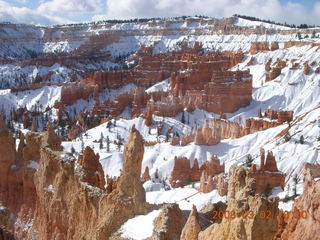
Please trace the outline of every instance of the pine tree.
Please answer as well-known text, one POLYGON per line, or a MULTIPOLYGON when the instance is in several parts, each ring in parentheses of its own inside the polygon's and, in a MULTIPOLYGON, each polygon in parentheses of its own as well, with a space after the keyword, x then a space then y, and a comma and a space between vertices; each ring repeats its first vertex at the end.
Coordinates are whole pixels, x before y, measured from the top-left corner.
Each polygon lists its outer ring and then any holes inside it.
POLYGON ((109 154, 110 150, 110 140, 108 135, 107 137, 107 151, 109 154))
POLYGON ((104 141, 100 140, 99 147, 100 150, 104 149, 103 148, 103 142, 104 141))
POLYGON ((301 33, 299 31, 297 34, 297 37, 300 41, 302 38, 301 33))
POLYGON ((285 141, 286 142, 290 141, 291 137, 289 132, 287 132, 284 137, 285 141))
POLYGON ((74 154, 75 152, 75 147, 74 149, 73 144, 71 148, 71 153, 74 154))
POLYGON ((294 183, 293 188, 294 196, 293 194, 294 198, 297 196, 297 191, 298 177, 296 173, 293 178, 293 183, 294 183))
POLYGON ((300 141, 300 144, 304 144, 304 138, 302 134, 300 137, 299 143, 300 141))
POLYGON ((252 162, 254 161, 253 157, 249 154, 247 155, 246 156, 245 165, 248 169, 249 168, 252 166, 252 162))
POLYGON ((183 111, 182 113, 181 121, 184 125, 185 123, 185 116, 183 111))

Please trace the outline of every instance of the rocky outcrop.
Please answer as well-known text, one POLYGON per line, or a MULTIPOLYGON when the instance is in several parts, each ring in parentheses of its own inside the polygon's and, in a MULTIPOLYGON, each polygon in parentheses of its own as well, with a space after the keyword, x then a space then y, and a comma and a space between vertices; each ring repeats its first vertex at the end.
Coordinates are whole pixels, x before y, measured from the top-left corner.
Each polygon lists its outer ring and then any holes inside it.
POLYGON ((284 188, 285 180, 285 174, 281 172, 278 170, 275 158, 272 152, 268 152, 266 158, 264 149, 260 148, 260 168, 257 168, 255 164, 250 168, 249 172, 249 176, 255 179, 256 181, 256 192, 259 193, 264 193, 267 185, 269 184, 272 188, 276 187, 280 187, 284 188))
POLYGON ((0 240, 14 240, 14 237, 12 233, 13 227, 13 222, 11 217, 10 219, 10 211, 6 208, 0 205, 0 240))
POLYGON ((147 181, 151 179, 149 171, 149 167, 147 166, 145 169, 144 174, 143 172, 142 177, 143 181, 147 181))
POLYGON ((266 117, 270 119, 271 120, 277 120, 278 123, 281 124, 285 122, 289 121, 289 122, 293 120, 293 111, 285 111, 277 110, 267 109, 264 114, 264 117, 266 117))
POLYGON ((308 63, 304 63, 303 68, 303 72, 305 75, 309 75, 311 70, 310 65, 308 63))
POLYGON ((203 126, 204 127, 199 127, 196 129, 195 136, 194 140, 196 145, 213 145, 218 144, 221 140, 231 138, 237 138, 241 136, 242 136, 243 128, 237 123, 219 119, 215 120, 206 120, 203 126))
POLYGON ((93 186, 97 187, 101 189, 105 189, 105 179, 104 174, 101 163, 99 161, 99 154, 95 154, 93 150, 89 147, 86 147, 83 153, 79 155, 78 160, 79 165, 83 168, 84 172, 84 174, 81 180, 81 181, 86 182, 93 186))
POLYGON ((268 51, 270 50, 269 46, 269 42, 252 42, 251 45, 250 51, 249 49, 250 54, 256 54, 260 52, 268 51))
POLYGON ((184 157, 175 157, 174 162, 174 166, 172 172, 171 171, 170 184, 174 187, 180 187, 195 181, 199 181, 201 176, 202 171, 206 171, 208 175, 215 176, 213 175, 219 174, 224 172, 224 164, 220 164, 220 160, 215 156, 212 156, 210 160, 206 161, 199 168, 199 164, 197 159, 194 160, 194 163, 192 167, 190 166, 191 162, 190 160, 184 157))
POLYGON ((49 122, 47 125, 47 130, 44 134, 44 140, 43 138, 44 143, 48 144, 47 146, 54 151, 62 151, 61 141, 62 143, 62 141, 59 136, 57 136, 55 132, 51 123, 49 122))
POLYGON ((228 183, 225 176, 223 175, 217 175, 213 177, 210 175, 205 171, 203 171, 200 180, 200 186, 199 191, 205 193, 211 192, 211 191, 216 189, 218 192, 220 196, 225 196, 227 193, 228 187, 228 183))
POLYGON ((179 239, 184 225, 185 221, 183 218, 182 212, 177 204, 165 204, 161 209, 161 211, 159 215, 154 221, 154 228, 152 236, 152 239, 166 240, 169 239, 179 239))
POLYGON ((270 70, 272 71, 266 74, 266 80, 265 80, 266 82, 271 81, 277 78, 281 73, 281 71, 282 69, 278 67, 274 67, 270 70))
POLYGON ((182 231, 181 235, 180 240, 198 240, 198 235, 201 230, 201 228, 199 222, 199 216, 196 208, 193 204, 193 206, 188 219, 182 231))
POLYGON ((185 96, 183 99, 184 106, 186 109, 190 105, 211 112, 218 114, 225 113, 232 113, 236 111, 240 108, 249 105, 252 99, 252 75, 247 71, 213 71, 211 81, 204 85, 204 89, 199 91, 200 90, 193 90, 187 91, 185 96))
POLYGON ((129 138, 124 148, 124 163, 123 170, 117 183, 117 187, 110 194, 103 197, 100 207, 101 209, 100 215, 101 217, 98 223, 98 231, 97 235, 99 239, 106 238, 113 232, 114 232, 128 219, 138 214, 145 214, 152 209, 146 202, 145 197, 145 192, 140 179, 142 159, 144 152, 144 142, 142 137, 133 125, 129 138))
POLYGON ((281 239, 286 240, 293 240, 304 239, 308 240, 319 239, 320 233, 320 207, 319 209, 320 201, 320 182, 318 178, 320 177, 320 165, 305 163, 303 171, 304 180, 303 181, 303 195, 293 204, 292 209, 286 222, 286 225, 281 235, 281 239))
POLYGON ((71 140, 73 140, 77 138, 82 131, 82 130, 81 126, 77 125, 73 125, 70 130, 68 134, 68 138, 71 140))
POLYGON ((16 157, 16 147, 15 140, 11 132, 10 133, 1 114, 0 117, 0 150, 2 154, 0 156, 0 205, 8 207, 12 210, 15 209, 16 202, 20 201, 19 200, 16 190, 17 191, 21 189, 15 189, 15 186, 17 186, 17 172, 15 169, 16 157))
POLYGON ((74 104, 77 100, 82 99, 87 99, 94 91, 94 86, 90 86, 79 83, 72 83, 72 84, 64 86, 61 89, 61 97, 60 102, 63 104, 70 105, 74 104))
MULTIPOLYGON (((21 136, 18 152, 15 152, 14 144, 10 144, 10 134, 4 126, 0 124, 0 141, 7 139, 1 146, 6 146, 4 157, 8 157, 11 149, 18 159, 14 163, 10 158, 10 178, 3 178, 2 185, 0 202, 9 207, 15 220, 13 232, 16 239, 46 239, 50 240, 63 239, 106 239, 128 219, 137 214, 146 214, 153 208, 145 202, 145 193, 140 180, 141 166, 144 148, 142 138, 138 131, 133 127, 132 132, 125 147, 124 158, 124 168, 121 175, 108 192, 104 191, 104 174, 98 157, 90 148, 86 148, 76 164, 76 159, 66 153, 60 151, 60 141, 55 135, 52 126, 48 125, 46 134, 31 132, 27 134, 25 139, 21 136)), ((9 164, 9 160, 1 159, 2 169, 9 164)), ((4 173, 1 177, 6 176, 4 173)))
POLYGON ((234 240, 253 240, 257 239, 262 240, 272 240, 277 231, 278 199, 271 197, 265 199, 255 194, 255 183, 254 179, 250 178, 246 170, 240 167, 235 167, 230 170, 230 176, 228 192, 228 205, 226 211, 234 213, 234 218, 223 218, 221 224, 214 224, 199 233, 198 238, 200 240, 211 240, 213 235, 216 240, 223 240, 227 239, 234 240), (270 218, 266 219, 261 216, 261 213, 268 211, 271 213, 270 218), (248 217, 247 213, 250 213, 252 217, 248 217))

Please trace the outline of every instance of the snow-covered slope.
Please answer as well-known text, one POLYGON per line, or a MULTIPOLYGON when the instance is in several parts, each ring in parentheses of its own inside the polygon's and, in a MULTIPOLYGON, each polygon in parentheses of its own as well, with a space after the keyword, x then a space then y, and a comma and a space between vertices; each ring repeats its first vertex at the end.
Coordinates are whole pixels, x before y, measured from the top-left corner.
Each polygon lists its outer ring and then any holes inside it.
MULTIPOLYGON (((159 143, 153 146, 146 147, 142 165, 142 169, 149 166, 151 178, 155 178, 156 171, 160 178, 168 181, 173 167, 175 155, 189 158, 193 166, 194 159, 198 160, 200 165, 213 155, 217 155, 226 165, 226 173, 233 165, 242 165, 247 154, 251 154, 254 158, 254 162, 259 165, 259 150, 262 146, 266 151, 272 150, 276 158, 279 169, 287 174, 286 182, 288 186, 292 184, 292 178, 296 173, 300 177, 301 168, 304 162, 320 163, 319 149, 320 151, 320 128, 317 123, 320 116, 320 75, 315 73, 315 68, 319 66, 320 52, 318 48, 310 46, 296 47, 268 52, 264 52, 253 55, 248 54, 243 62, 233 68, 233 70, 248 68, 253 76, 253 101, 248 107, 243 108, 232 114, 227 114, 229 120, 238 121, 239 117, 243 119, 257 116, 258 109, 266 110, 268 108, 294 111, 295 119, 290 126, 289 133, 292 137, 290 141, 285 141, 284 136, 279 137, 279 133, 288 127, 288 123, 236 139, 227 139, 214 146, 199 146, 192 143, 185 146, 173 146, 165 142, 159 143), (273 81, 265 82, 265 64, 271 57, 273 65, 278 59, 288 60, 288 64, 292 58, 298 63, 298 69, 291 70, 289 64, 282 71, 281 75, 273 81), (308 76, 303 73, 303 66, 305 62, 315 62, 308 76), (252 55, 255 59, 252 65, 246 66, 252 55), (305 140, 304 144, 299 143, 301 135, 305 140)), ((155 122, 150 129, 144 125, 144 121, 141 117, 131 120, 119 119, 110 130, 106 128, 106 123, 87 131, 87 137, 83 137, 84 145, 90 146, 100 154, 101 160, 105 173, 111 176, 118 176, 123 163, 123 147, 119 148, 113 142, 119 134, 126 141, 133 123, 147 141, 164 140, 164 136, 157 137, 156 124, 164 121, 164 133, 167 128, 172 126, 175 131, 182 135, 188 134, 196 125, 203 124, 204 119, 215 119, 216 115, 201 110, 197 110, 187 115, 189 124, 181 123, 181 113, 172 118, 153 117, 155 122), (93 142, 100 139, 102 133, 104 138, 109 137, 111 144, 109 154, 105 149, 99 150, 99 143, 93 142)), ((196 186, 182 189, 173 189, 169 191, 164 191, 165 186, 160 183, 146 182, 145 186, 147 193, 147 201, 152 202, 174 202, 197 193, 196 186)), ((181 207, 190 210, 193 202, 199 209, 208 202, 215 202, 221 200, 216 191, 206 194, 197 194, 186 201, 182 200, 181 207)), ((63 143, 66 151, 70 151, 72 144, 77 152, 81 151, 81 139, 76 141, 63 143)), ((165 89, 169 88, 167 80, 148 89, 150 92, 160 88, 165 89)), ((279 206, 289 210, 291 202, 279 206)), ((280 190, 276 194, 283 197, 284 192, 280 190)))

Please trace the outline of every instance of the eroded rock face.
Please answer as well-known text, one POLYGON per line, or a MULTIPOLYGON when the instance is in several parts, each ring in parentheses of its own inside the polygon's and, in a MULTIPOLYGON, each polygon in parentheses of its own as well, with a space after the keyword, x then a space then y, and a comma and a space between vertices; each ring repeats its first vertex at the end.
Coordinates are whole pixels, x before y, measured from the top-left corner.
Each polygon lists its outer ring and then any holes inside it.
POLYGON ((194 163, 192 167, 190 166, 191 161, 184 157, 175 157, 174 167, 171 174, 170 180, 170 184, 174 187, 180 187, 194 181, 199 181, 201 176, 202 171, 206 171, 209 175, 213 176, 217 174, 225 172, 224 171, 224 164, 221 164, 219 159, 216 156, 212 156, 211 160, 205 161, 199 168, 199 164, 197 159, 194 160, 194 163))
POLYGON ((100 217, 98 224, 98 232, 96 236, 100 239, 107 238, 112 233, 116 231, 127 219, 131 218, 135 215, 144 214, 151 210, 151 206, 145 202, 145 192, 140 179, 141 167, 144 151, 144 142, 142 137, 135 127, 133 126, 129 137, 124 149, 124 166, 115 189, 109 194, 102 198, 100 208, 101 210, 99 215, 100 217))
POLYGON ((192 211, 191 211, 188 219, 182 230, 180 240, 196 240, 198 239, 198 235, 201 230, 201 228, 199 222, 199 216, 196 207, 193 205, 192 211))
POLYGON ((154 221, 154 229, 152 237, 152 239, 164 240, 171 239, 180 239, 181 232, 183 228, 185 221, 183 218, 183 216, 182 212, 177 204, 165 204, 161 209, 161 211, 159 215, 154 221))
MULTIPOLYGON (((124 169, 120 177, 108 192, 104 191, 104 175, 97 155, 89 148, 85 149, 83 155, 79 157, 78 162, 80 166, 76 167, 76 160, 72 156, 57 150, 61 148, 53 135, 52 130, 48 126, 48 132, 44 134, 31 132, 27 134, 25 139, 21 137, 24 142, 19 144, 17 156, 23 159, 16 162, 18 168, 21 173, 19 181, 13 182, 12 186, 24 186, 20 190, 15 187, 11 188, 17 190, 18 195, 11 192, 12 200, 15 204, 12 212, 16 217, 14 228, 14 235, 16 239, 23 239, 32 240, 41 239, 56 240, 75 239, 102 240, 106 239, 128 219, 137 214, 145 214, 153 208, 145 202, 145 193, 140 181, 141 165, 143 154, 143 140, 140 134, 134 127, 125 148, 125 160, 124 169)), ((1 128, 0 134, 5 134, 1 137, 8 137, 6 129, 1 128)), ((5 196, 1 195, 1 202, 4 203, 5 196)), ((6 151, 10 152, 10 147, 6 151)))
POLYGON ((59 137, 56 135, 51 123, 49 122, 47 126, 47 131, 45 132, 43 142, 49 145, 47 145, 47 146, 54 151, 62 151, 61 141, 60 137, 59 137))
POLYGON ((0 205, 6 206, 10 208, 14 208, 15 202, 19 201, 16 191, 20 189, 14 189, 17 184, 17 172, 15 167, 16 157, 16 148, 15 140, 12 135, 9 131, 5 123, 2 115, 0 115, 0 150, 2 154, 0 156, 0 205))
POLYGON ((99 161, 99 154, 95 154, 93 150, 89 147, 86 147, 83 153, 84 154, 79 155, 78 162, 82 167, 84 171, 84 175, 82 179, 82 181, 86 182, 93 186, 103 189, 105 188, 105 179, 103 169, 101 164, 99 161))
POLYGON ((299 199, 295 201, 285 227, 281 235, 281 239, 286 240, 293 240, 304 239, 308 240, 319 239, 320 233, 320 181, 314 179, 320 177, 320 165, 305 163, 303 172, 304 180, 304 186, 303 195, 299 199), (306 216, 301 217, 303 213, 306 216))
POLYGON ((226 211, 235 212, 235 219, 230 219, 224 218, 220 224, 214 224, 198 234, 198 240, 210 240, 214 235, 214 239, 220 240, 253 240, 257 239, 266 240, 272 240, 277 231, 278 200, 278 199, 271 197, 267 199, 262 198, 255 194, 255 183, 254 179, 250 178, 246 170, 240 167, 236 167, 230 170, 230 176, 228 194, 228 206, 226 211), (269 211, 272 213, 270 219, 260 219, 259 214, 263 211, 269 211), (254 214, 252 219, 247 218, 241 214, 246 211, 252 211, 254 214))
POLYGON ((228 183, 224 175, 218 175, 213 177, 210 175, 205 171, 203 171, 200 180, 200 187, 199 191, 205 193, 211 192, 212 190, 217 189, 218 192, 220 196, 225 196, 227 193, 228 187, 228 183))
POLYGON ((269 46, 269 42, 252 42, 251 45, 250 52, 251 54, 255 54, 261 52, 268 51, 270 50, 269 46))

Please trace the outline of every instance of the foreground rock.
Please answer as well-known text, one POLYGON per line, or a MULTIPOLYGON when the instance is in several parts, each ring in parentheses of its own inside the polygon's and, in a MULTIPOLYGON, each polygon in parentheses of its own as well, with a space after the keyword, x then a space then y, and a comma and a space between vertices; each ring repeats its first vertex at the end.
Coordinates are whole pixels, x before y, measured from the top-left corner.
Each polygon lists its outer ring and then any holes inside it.
POLYGON ((316 165, 308 163, 304 164, 304 189, 303 194, 294 204, 288 218, 287 223, 283 232, 280 239, 287 240, 296 240, 300 239, 309 240, 319 240, 320 238, 320 183, 319 179, 320 175, 320 165, 316 165))
POLYGON ((4 221, 1 217, 1 238, 7 239, 8 230, 12 230, 15 239, 25 239, 29 240, 45 239, 49 240, 82 239, 91 240, 107 239, 114 232, 127 220, 135 215, 148 213, 153 208, 145 202, 145 192, 140 181, 141 165, 144 152, 143 140, 139 132, 133 127, 124 152, 125 159, 124 168, 115 188, 110 188, 109 195, 105 189, 105 178, 98 156, 90 148, 86 148, 84 152, 78 159, 78 164, 73 156, 61 151, 61 141, 49 124, 47 128, 47 132, 43 134, 32 132, 28 133, 25 138, 21 136, 18 151, 15 151, 15 142, 4 123, 0 121, 0 140, 3 153, 0 157, 1 171, 1 188, 0 203, 8 207, 7 214, 13 222, 4 221))
POLYGON ((234 212, 234 218, 223 218, 221 223, 212 225, 203 231, 199 233, 198 238, 200 240, 206 240, 213 239, 213 235, 215 240, 253 240, 257 239, 262 240, 272 240, 277 231, 278 200, 272 197, 265 199, 255 194, 255 180, 248 177, 246 170, 240 167, 231 169, 228 193, 228 206, 226 211, 231 213, 234 212), (270 218, 267 219, 265 215, 261 213, 270 213, 270 218))
POLYGON ((181 237, 180 240, 196 240, 198 239, 198 235, 201 230, 201 228, 199 222, 199 216, 197 210, 195 206, 193 206, 192 211, 191 211, 188 219, 182 231, 181 237))
POLYGON ((183 214, 178 205, 176 204, 168 204, 163 206, 159 215, 154 221, 154 229, 152 237, 152 239, 164 240, 171 239, 179 239, 185 221, 183 218, 183 214))

